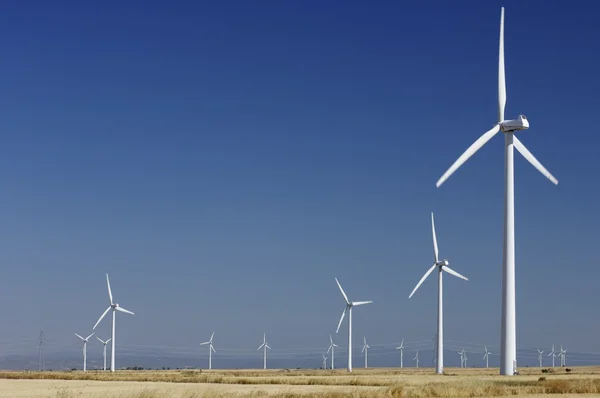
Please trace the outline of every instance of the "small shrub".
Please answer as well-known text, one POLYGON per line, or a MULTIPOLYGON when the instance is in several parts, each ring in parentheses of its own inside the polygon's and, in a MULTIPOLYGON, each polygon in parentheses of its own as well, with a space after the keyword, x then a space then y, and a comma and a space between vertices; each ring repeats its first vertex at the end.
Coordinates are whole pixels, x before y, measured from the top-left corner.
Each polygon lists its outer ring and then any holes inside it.
POLYGON ((538 381, 539 382, 543 382, 547 380, 545 376, 544 378, 543 376, 539 378, 538 381))
POLYGON ((571 368, 567 368, 564 370, 568 373, 569 373, 573 370, 571 368))

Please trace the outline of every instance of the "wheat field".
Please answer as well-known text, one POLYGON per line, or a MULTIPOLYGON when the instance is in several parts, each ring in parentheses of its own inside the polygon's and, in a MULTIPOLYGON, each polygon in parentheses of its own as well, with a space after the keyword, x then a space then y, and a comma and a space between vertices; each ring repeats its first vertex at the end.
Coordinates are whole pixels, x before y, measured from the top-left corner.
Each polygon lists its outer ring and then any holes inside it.
POLYGON ((544 373, 538 368, 523 368, 518 377, 498 377, 498 369, 468 369, 446 368, 446 375, 434 375, 432 368, 384 368, 356 369, 351 375, 343 370, 216 370, 122 371, 114 373, 97 371, 81 372, 77 371, 65 372, 0 371, 0 397, 42 397, 65 398, 85 397, 98 398, 139 398, 256 397, 304 397, 327 398, 348 397, 365 398, 388 397, 481 397, 514 395, 528 397, 539 397, 559 394, 563 396, 600 396, 600 367, 573 367, 568 373, 565 368, 556 368, 544 373))

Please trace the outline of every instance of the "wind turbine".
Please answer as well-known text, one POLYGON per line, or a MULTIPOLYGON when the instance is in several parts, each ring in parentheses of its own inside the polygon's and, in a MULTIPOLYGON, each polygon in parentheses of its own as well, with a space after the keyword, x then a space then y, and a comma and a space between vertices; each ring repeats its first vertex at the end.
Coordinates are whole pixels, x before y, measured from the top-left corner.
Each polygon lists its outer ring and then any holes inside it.
POLYGON ((125 309, 118 304, 113 302, 113 298, 110 286, 108 274, 106 276, 108 290, 110 305, 101 316, 95 325, 94 324, 93 331, 95 329, 108 312, 112 309, 112 330, 111 337, 112 341, 111 346, 111 372, 115 372, 115 341, 116 337, 115 334, 116 328, 115 324, 116 320, 116 311, 134 315, 134 312, 129 311, 125 309))
POLYGON ((328 354, 330 350, 331 352, 331 368, 333 371, 334 367, 334 348, 339 346, 337 345, 333 342, 331 334, 330 335, 330 345, 326 353, 328 354))
POLYGON ((104 341, 98 337, 96 336, 99 341, 103 344, 103 359, 104 365, 103 370, 106 371, 106 355, 107 345, 111 340, 111 338, 107 339, 109 340, 104 341))
POLYGON ((443 373, 443 295, 442 270, 454 276, 468 281, 468 278, 467 278, 448 267, 448 260, 439 260, 439 252, 437 242, 433 213, 431 213, 432 230, 434 255, 434 263, 421 279, 411 293, 409 299, 411 298, 416 291, 430 274, 437 268, 438 272, 438 313, 437 336, 437 342, 436 351, 437 355, 436 368, 436 373, 441 374, 443 373))
POLYGON ((420 367, 419 366, 419 352, 417 349, 416 354, 416 355, 414 359, 412 359, 416 361, 416 368, 420 367))
POLYGON ((323 361, 322 369, 327 369, 326 367, 326 363, 327 357, 324 355, 322 355, 323 361))
POLYGON ((400 350, 400 368, 403 368, 403 359, 404 339, 402 339, 401 344, 399 347, 396 347, 397 350, 400 350))
POLYGON ((539 364, 540 369, 542 366, 542 355, 544 352, 544 351, 537 349, 539 356, 538 355, 539 364))
POLYGON ((464 365, 465 368, 469 367, 467 365, 467 352, 463 349, 464 365))
POLYGON ((348 363, 347 368, 348 372, 352 372, 352 311, 353 307, 372 303, 372 301, 363 301, 355 302, 349 301, 347 296, 336 277, 335 279, 337 284, 343 296, 346 303, 346 307, 345 307, 339 322, 336 330, 336 334, 337 334, 347 311, 348 313, 348 363))
POLYGON ((209 370, 213 369, 212 368, 212 352, 216 352, 213 346, 212 342, 214 335, 214 330, 213 333, 211 335, 210 340, 206 342, 200 343, 200 345, 204 345, 208 344, 209 346, 209 370))
POLYGON ((487 350, 487 346, 484 346, 485 352, 483 359, 486 361, 486 368, 490 367, 489 366, 489 356, 491 353, 487 350))
POLYGON ((461 361, 461 368, 465 367, 464 366, 464 354, 465 356, 464 347, 460 352, 456 352, 460 355, 461 361))
POLYGON ((263 348, 264 352, 264 362, 263 369, 266 369, 267 363, 267 349, 271 349, 270 345, 269 347, 266 341, 266 333, 264 333, 263 342, 258 348, 257 351, 263 348))
POLYGON ((560 350, 559 355, 561 358, 561 367, 562 367, 566 366, 566 362, 565 358, 567 350, 563 350, 562 344, 560 350))
POLYGON ((513 375, 515 371, 514 366, 516 362, 516 316, 515 281, 515 252, 514 217, 514 147, 539 171, 554 184, 558 184, 558 180, 539 162, 514 134, 515 132, 528 129, 529 123, 524 115, 520 115, 514 120, 504 120, 504 113, 506 102, 506 91, 504 57, 504 9, 502 6, 500 28, 498 96, 498 122, 494 127, 485 133, 468 148, 442 176, 435 185, 439 188, 453 173, 495 135, 500 132, 504 133, 505 143, 505 164, 504 233, 502 295, 500 374, 505 375, 513 375))
POLYGON ((84 338, 76 333, 75 334, 76 336, 83 341, 83 371, 86 372, 87 370, 86 364, 87 362, 87 348, 86 350, 88 339, 94 335, 94 333, 85 338, 84 338))
POLYGON ((364 351, 365 357, 365 368, 369 367, 368 366, 368 350, 370 347, 367 343, 366 341, 366 337, 364 337, 364 345, 361 351, 362 354, 364 351))
POLYGON ((552 358, 552 367, 555 367, 555 357, 557 356, 555 352, 554 345, 552 345, 552 349, 548 356, 551 356, 552 358))

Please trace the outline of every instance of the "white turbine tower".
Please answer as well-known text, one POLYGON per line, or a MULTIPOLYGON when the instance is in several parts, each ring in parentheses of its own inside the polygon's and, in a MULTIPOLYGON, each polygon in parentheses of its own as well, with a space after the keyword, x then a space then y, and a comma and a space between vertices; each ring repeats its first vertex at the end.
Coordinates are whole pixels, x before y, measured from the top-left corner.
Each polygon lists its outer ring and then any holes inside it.
POLYGON ((416 368, 420 367, 419 366, 419 352, 417 349, 415 358, 412 359, 416 361, 416 368))
POLYGON ((326 364, 327 357, 324 355, 322 355, 323 360, 322 369, 327 369, 326 364))
POLYGON ((213 333, 211 335, 210 340, 206 342, 200 343, 200 345, 209 345, 209 370, 213 369, 212 368, 212 352, 216 352, 213 346, 212 339, 213 341, 214 334, 214 330, 213 333))
POLYGON ((336 334, 337 334, 347 311, 348 313, 348 363, 347 368, 348 372, 352 372, 352 311, 353 307, 372 303, 372 301, 365 301, 355 302, 349 301, 347 296, 336 277, 335 279, 337 284, 344 298, 346 305, 342 314, 336 330, 336 334))
POLYGON ((87 370, 86 363, 87 365, 87 348, 86 350, 88 339, 94 335, 94 333, 85 338, 84 338, 76 333, 75 334, 76 336, 83 341, 83 371, 86 372, 87 370))
POLYGON ((464 366, 465 368, 469 367, 467 365, 467 352, 463 350, 464 366))
POLYGON ((364 337, 364 344, 362 349, 361 352, 362 354, 364 351, 365 357, 365 366, 363 367, 367 368, 368 366, 368 349, 371 347, 367 344, 366 339, 366 337, 364 337))
POLYGON ((487 350, 487 346, 484 346, 485 352, 483 359, 486 361, 486 368, 490 367, 489 366, 489 356, 491 353, 487 350))
POLYGON ((103 364, 104 362, 103 370, 106 371, 106 357, 107 345, 111 340, 111 338, 107 339, 109 340, 104 341, 98 337, 96 336, 99 341, 103 344, 103 364))
POLYGON ((441 186, 452 174, 487 142, 500 131, 504 133, 505 139, 505 172, 504 233, 502 295, 500 374, 505 375, 513 375, 516 371, 516 312, 515 289, 515 248, 514 225, 514 147, 522 154, 531 164, 554 184, 559 184, 556 179, 529 151, 514 134, 518 131, 525 130, 530 126, 524 115, 519 115, 516 120, 504 120, 504 112, 506 101, 506 92, 504 58, 504 7, 501 11, 499 56, 498 105, 498 123, 474 142, 441 177, 436 183, 437 187, 441 186))
POLYGON ((404 339, 402 339, 401 344, 399 347, 396 347, 397 350, 400 350, 400 368, 403 368, 403 359, 404 339))
POLYGON ((443 295, 442 272, 443 271, 465 280, 469 280, 467 278, 448 267, 448 260, 439 260, 439 255, 433 213, 431 213, 432 233, 433 237, 434 263, 421 279, 411 293, 409 297, 410 299, 416 291, 430 274, 437 268, 438 272, 438 310, 437 337, 437 342, 436 351, 437 355, 436 366, 436 373, 441 374, 443 373, 443 295))
POLYGON ((464 354, 465 356, 464 347, 460 352, 456 352, 460 355, 461 365, 460 367, 463 368, 464 366, 464 354))
POLYGON ((111 372, 115 372, 115 347, 116 315, 116 311, 134 315, 134 313, 125 309, 118 304, 113 302, 113 298, 111 290, 110 285, 108 274, 106 276, 108 290, 110 305, 101 316, 93 328, 95 331, 95 329, 108 312, 112 309, 112 328, 111 337, 112 341, 111 346, 111 372))
POLYGON ((559 355, 561 359, 561 367, 567 366, 566 365, 566 354, 567 350, 563 350, 562 344, 560 350, 558 357, 559 355))
POLYGON ((552 358, 552 367, 555 367, 555 357, 557 356, 555 352, 554 345, 552 345, 552 349, 548 356, 551 356, 552 358))
POLYGON ((335 347, 338 347, 338 345, 337 345, 333 342, 331 334, 330 335, 330 345, 326 353, 328 354, 331 350, 331 369, 334 369, 334 353, 335 347))
POLYGON ((263 369, 266 369, 267 367, 267 349, 271 349, 271 347, 267 344, 266 339, 266 333, 264 333, 263 342, 258 348, 257 351, 263 348, 264 352, 264 360, 263 369))
POLYGON ((539 356, 538 355, 539 364, 540 369, 542 366, 542 355, 544 352, 544 351, 537 349, 539 356))

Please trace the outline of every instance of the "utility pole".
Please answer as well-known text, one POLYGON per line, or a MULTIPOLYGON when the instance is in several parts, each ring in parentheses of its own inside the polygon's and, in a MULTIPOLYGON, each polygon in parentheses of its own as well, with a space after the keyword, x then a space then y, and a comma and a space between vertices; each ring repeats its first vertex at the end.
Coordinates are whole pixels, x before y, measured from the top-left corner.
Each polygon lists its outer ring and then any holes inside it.
POLYGON ((44 355, 43 346, 44 342, 43 337, 44 332, 43 329, 40 329, 39 344, 39 371, 43 371, 45 370, 44 359, 44 355))

